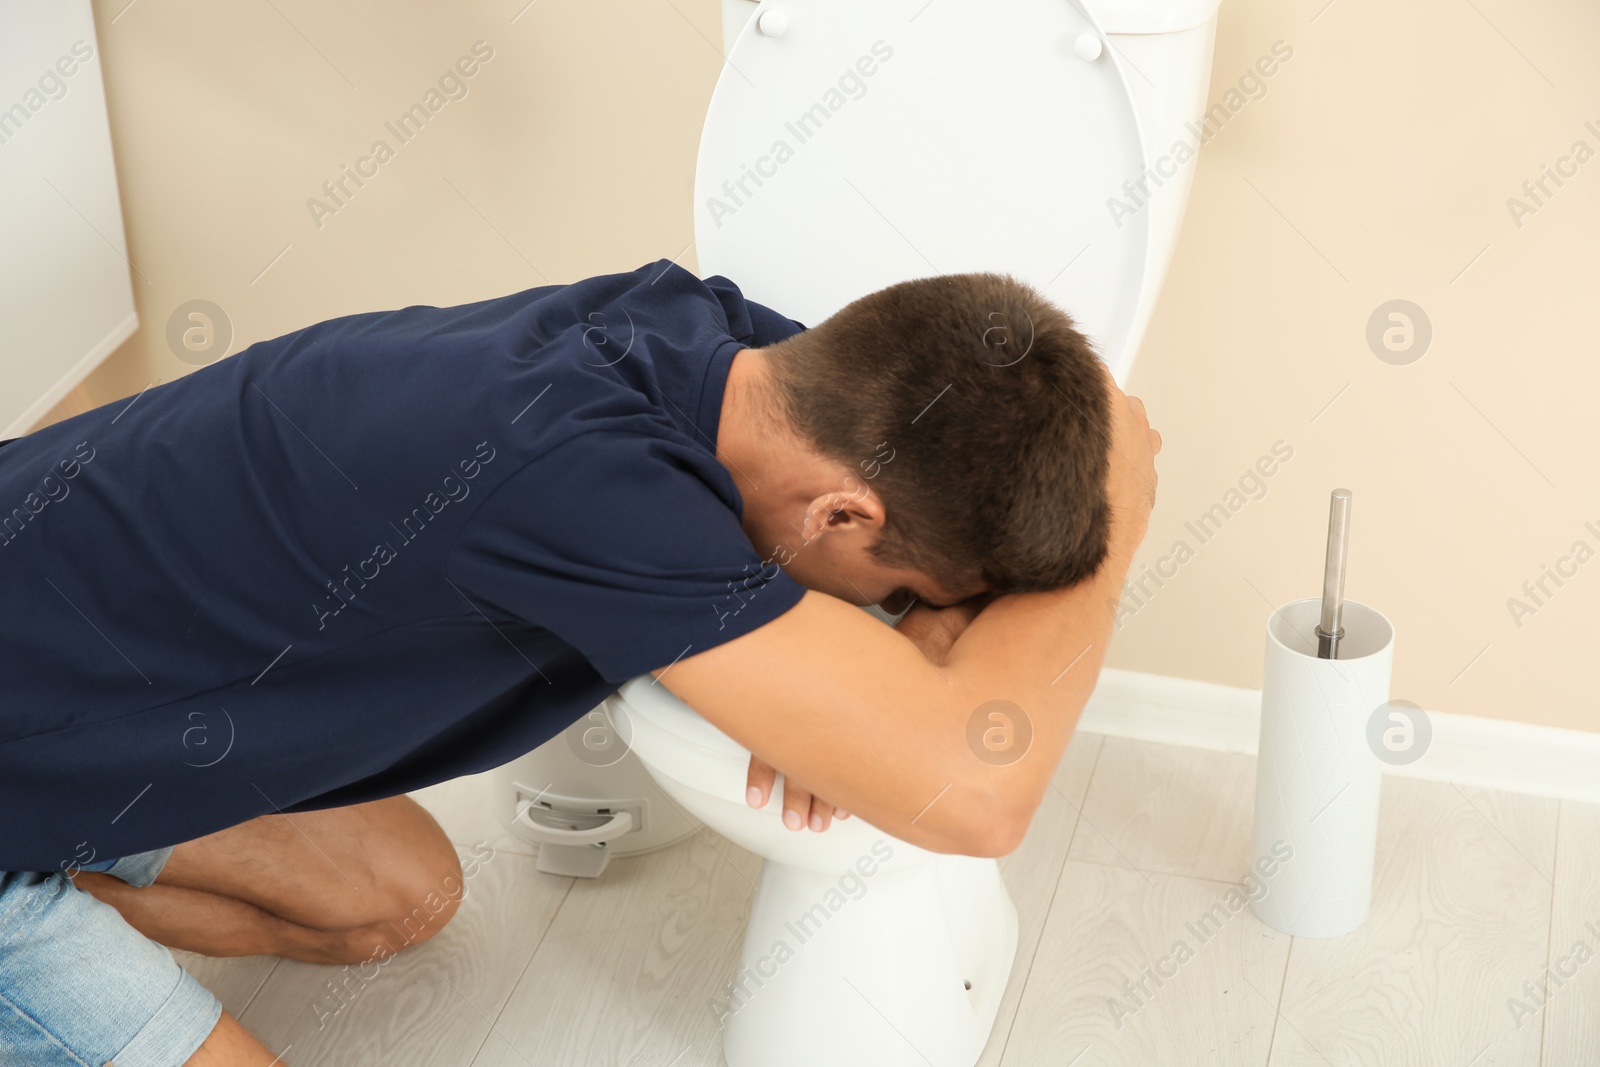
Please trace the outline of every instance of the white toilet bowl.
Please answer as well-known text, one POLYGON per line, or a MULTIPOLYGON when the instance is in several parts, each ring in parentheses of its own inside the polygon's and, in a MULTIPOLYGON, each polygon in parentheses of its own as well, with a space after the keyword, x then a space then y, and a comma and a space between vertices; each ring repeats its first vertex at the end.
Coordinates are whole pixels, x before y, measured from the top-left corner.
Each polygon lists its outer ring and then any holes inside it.
POLYGON ((744 798, 750 753, 649 677, 630 680, 606 703, 617 728, 668 797, 714 830, 764 859, 736 975, 709 1009, 725 1023, 724 1052, 729 1067, 914 1067, 972 1067, 988 1039, 1011 968, 1017 941, 1017 916, 995 860, 932 853, 890 836, 853 815, 821 832, 787 830, 781 820, 781 780, 764 810, 751 809, 744 798))

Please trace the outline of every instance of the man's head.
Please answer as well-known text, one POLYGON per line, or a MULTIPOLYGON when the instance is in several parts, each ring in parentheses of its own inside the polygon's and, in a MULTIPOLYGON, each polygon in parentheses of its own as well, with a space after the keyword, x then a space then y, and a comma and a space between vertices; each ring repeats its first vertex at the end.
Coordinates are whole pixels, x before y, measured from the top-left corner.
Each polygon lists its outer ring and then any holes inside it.
POLYGON ((1113 384, 1106 369, 1068 315, 1031 287, 1006 275, 963 273, 903 282, 855 301, 807 331, 772 346, 740 352, 730 376, 719 445, 745 499, 745 528, 764 557, 771 553, 797 581, 856 603, 882 603, 890 612, 904 609, 912 595, 940 606, 984 592, 1025 592, 1068 586, 1093 574, 1106 553, 1110 518, 1106 492, 1113 384))

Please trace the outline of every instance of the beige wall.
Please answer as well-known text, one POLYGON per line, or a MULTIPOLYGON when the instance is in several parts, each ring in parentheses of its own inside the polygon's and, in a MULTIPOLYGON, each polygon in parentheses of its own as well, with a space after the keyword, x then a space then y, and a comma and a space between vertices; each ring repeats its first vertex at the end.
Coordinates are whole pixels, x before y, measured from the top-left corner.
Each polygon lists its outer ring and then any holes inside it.
MULTIPOLYGON (((1270 605, 1318 593, 1327 491, 1342 484, 1356 493, 1348 594, 1387 613, 1399 630, 1393 693, 1427 708, 1598 730, 1595 659, 1600 636, 1600 560, 1591 561, 1517 628, 1506 601, 1580 539, 1600 551, 1600 479, 1594 468, 1593 408, 1600 389, 1593 314, 1600 275, 1600 159, 1588 163, 1518 228, 1505 202, 1580 139, 1600 151, 1600 8, 1579 3, 1520 5, 1501 0, 1321 1, 1224 0, 1210 95, 1216 100, 1280 38, 1295 54, 1204 149, 1171 274, 1131 380, 1165 437, 1160 500, 1134 577, 1185 540, 1194 555, 1122 621, 1111 665, 1244 686, 1259 685, 1263 624, 1270 605), (1422 306, 1434 326, 1430 350, 1407 367, 1380 362, 1365 343, 1366 322, 1377 305, 1401 297, 1422 306), (1187 528, 1280 440, 1294 453, 1205 544, 1187 528)), ((512 23, 521 3, 212 5, 194 0, 96 3, 124 205, 142 327, 80 390, 79 401, 102 404, 190 370, 165 349, 165 319, 184 300, 209 298, 231 316, 238 348, 329 316, 414 303, 446 305, 676 256, 692 267, 690 189, 701 117, 719 68, 720 12, 714 0, 539 0, 512 23), (480 38, 495 52, 455 101, 317 229, 305 203, 480 38)))
POLYGON ((1196 554, 1123 626, 1109 661, 1117 666, 1233 684, 1258 685, 1268 605, 1319 594, 1328 492, 1338 485, 1354 491, 1348 595, 1382 610, 1397 627, 1393 694, 1426 708, 1600 730, 1600 559, 1592 560, 1517 628, 1506 601, 1581 540, 1600 552, 1600 485, 1593 428, 1600 383, 1594 313, 1600 286, 1600 158, 1589 162, 1518 229, 1505 202, 1581 139, 1600 152, 1600 9, 1592 5, 1334 0, 1292 4, 1223 0, 1213 71, 1213 99, 1280 38, 1296 53, 1203 151, 1174 265, 1129 388, 1144 397, 1164 440, 1160 500, 1136 571, 1186 539, 1196 554), (1418 362, 1398 367, 1378 360, 1365 342, 1366 320, 1380 304, 1399 297, 1422 306, 1434 326, 1431 346, 1418 362), (1205 545, 1183 528, 1222 497, 1277 439, 1295 450, 1260 500, 1249 502, 1205 545))

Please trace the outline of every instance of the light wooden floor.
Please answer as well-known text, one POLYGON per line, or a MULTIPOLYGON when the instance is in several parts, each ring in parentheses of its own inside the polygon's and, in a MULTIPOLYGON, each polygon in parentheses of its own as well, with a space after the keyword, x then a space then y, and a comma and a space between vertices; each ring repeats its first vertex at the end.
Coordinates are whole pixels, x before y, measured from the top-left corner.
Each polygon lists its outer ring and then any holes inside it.
MULTIPOLYGON (((1358 933, 1327 941, 1290 939, 1241 910, 1202 944, 1185 925, 1225 898, 1248 864, 1254 758, 1079 733, 1022 848, 1000 862, 1021 919, 1018 955, 983 1067, 1131 1065, 1385 1065, 1463 1067, 1600 1065, 1600 807, 1400 778, 1385 779, 1372 915, 1358 933), (1185 940, 1194 954, 1136 1003, 1123 988, 1185 940), (1528 994, 1550 986, 1542 1010, 1528 994)), ((436 938, 387 962, 365 983, 341 970, 267 958, 216 960, 177 954, 259 1037, 293 1065, 472 1067, 581 1064, 698 1067, 722 1065, 720 1037, 709 1003, 733 969, 759 862, 712 833, 647 856, 617 859, 599 881, 547 877, 486 809, 482 775, 417 793, 460 846, 487 839, 497 851, 477 872, 457 919, 436 938), (328 983, 341 981, 356 994, 334 1015, 328 983)))

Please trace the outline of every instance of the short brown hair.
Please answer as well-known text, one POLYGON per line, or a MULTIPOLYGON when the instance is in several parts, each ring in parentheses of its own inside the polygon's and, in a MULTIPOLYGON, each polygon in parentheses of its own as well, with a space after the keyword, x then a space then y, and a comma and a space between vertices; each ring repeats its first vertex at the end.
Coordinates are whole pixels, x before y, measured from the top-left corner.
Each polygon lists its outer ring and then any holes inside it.
POLYGON ((919 569, 951 589, 969 588, 978 577, 1000 594, 1066 587, 1093 575, 1106 554, 1110 519, 1106 490, 1111 410, 1105 372, 1092 346, 1067 314, 1031 286, 1005 274, 975 273, 938 276, 899 283, 854 301, 812 328, 765 349, 782 415, 821 455, 843 464, 881 496, 887 513, 884 532, 871 551, 884 564, 919 569))

